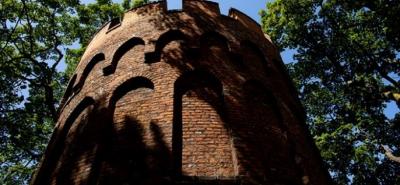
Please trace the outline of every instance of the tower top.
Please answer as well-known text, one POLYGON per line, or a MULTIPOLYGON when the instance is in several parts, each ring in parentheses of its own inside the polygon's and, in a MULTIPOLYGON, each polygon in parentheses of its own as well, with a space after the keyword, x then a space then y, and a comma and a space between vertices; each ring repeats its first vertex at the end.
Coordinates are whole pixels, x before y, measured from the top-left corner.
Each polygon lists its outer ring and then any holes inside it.
POLYGON ((117 17, 109 21, 102 25, 98 31, 93 35, 92 40, 97 37, 103 33, 108 33, 122 24, 127 21, 135 21, 127 18, 134 17, 140 18, 139 17, 155 15, 168 15, 176 13, 185 12, 195 13, 200 15, 205 13, 216 18, 219 17, 224 17, 230 19, 235 20, 239 22, 250 29, 256 32, 264 37, 264 34, 262 30, 260 25, 253 19, 244 13, 239 10, 234 8, 230 8, 228 15, 221 14, 220 8, 218 3, 216 2, 205 0, 182 0, 182 9, 178 10, 176 9, 168 10, 167 4, 167 0, 163 0, 159 1, 156 1, 133 8, 126 11, 121 17, 117 17))

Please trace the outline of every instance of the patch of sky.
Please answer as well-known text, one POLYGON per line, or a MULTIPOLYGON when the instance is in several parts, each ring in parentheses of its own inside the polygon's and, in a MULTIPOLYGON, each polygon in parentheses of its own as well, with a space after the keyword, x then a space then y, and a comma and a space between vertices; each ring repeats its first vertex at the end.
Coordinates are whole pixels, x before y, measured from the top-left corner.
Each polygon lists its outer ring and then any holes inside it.
POLYGON ((255 1, 250 3, 246 1, 240 0, 211 0, 211 1, 219 3, 220 9, 222 14, 227 15, 229 11, 230 8, 234 8, 239 10, 246 14, 259 23, 261 23, 261 18, 259 14, 260 10, 265 9, 266 5, 266 3, 271 1, 272 0, 262 1, 255 1))
MULTIPOLYGON (((266 5, 267 2, 271 2, 273 0, 251 2, 251 3, 241 0, 210 0, 210 1, 219 3, 220 9, 222 14, 227 15, 229 11, 230 8, 235 8, 241 11, 255 20, 259 23, 261 22, 261 18, 259 14, 259 10, 265 9, 266 5)), ((183 0, 167 0, 167 3, 168 9, 181 9, 183 0)), ((93 3, 96 1, 94 0, 83 0, 82 3, 85 4, 93 3)), ((122 0, 113 0, 113 2, 118 3, 122 3, 122 0)), ((153 1, 158 1, 156 0, 150 0, 153 1)))
POLYGON ((294 55, 298 52, 297 51, 296 49, 286 49, 282 52, 281 53, 282 59, 285 64, 288 64, 298 62, 294 59, 294 55))
MULTIPOLYGON (((388 117, 386 118, 392 119, 394 118, 396 114, 400 112, 400 110, 395 101, 394 102, 393 100, 386 103, 385 104, 386 106, 384 110, 384 114, 388 117)), ((398 81, 400 80, 400 76, 398 74, 394 73, 390 73, 387 75, 396 81, 398 81)), ((390 85, 391 83, 385 79, 383 79, 383 83, 386 85, 390 85)), ((397 53, 396 56, 399 57, 400 57, 399 53, 397 53)))
POLYGON ((374 155, 374 158, 378 160, 376 160, 377 164, 382 164, 383 160, 386 158, 385 154, 381 153, 378 153, 374 155))
POLYGON ((365 144, 364 142, 360 141, 355 141, 353 145, 355 148, 359 147, 365 144))
POLYGON ((399 113, 400 110, 397 105, 396 102, 392 101, 391 101, 387 103, 385 103, 386 108, 385 106, 384 113, 388 119, 393 119, 397 113, 399 113))
POLYGON ((27 98, 28 98, 30 93, 29 92, 29 85, 26 83, 24 84, 26 88, 18 88, 18 91, 16 92, 18 96, 23 97, 23 99, 20 103, 16 105, 16 108, 23 108, 28 101, 27 98))
POLYGON ((184 0, 168 0, 167 3, 167 9, 170 10, 182 10, 182 1, 184 0))
MULTIPOLYGON (((64 46, 62 51, 64 55, 65 56, 67 49, 76 49, 80 48, 80 46, 79 41, 76 41, 69 46, 64 46)), ((65 59, 65 57, 63 57, 63 58, 60 62, 56 67, 56 70, 59 72, 64 72, 67 66, 65 59)))

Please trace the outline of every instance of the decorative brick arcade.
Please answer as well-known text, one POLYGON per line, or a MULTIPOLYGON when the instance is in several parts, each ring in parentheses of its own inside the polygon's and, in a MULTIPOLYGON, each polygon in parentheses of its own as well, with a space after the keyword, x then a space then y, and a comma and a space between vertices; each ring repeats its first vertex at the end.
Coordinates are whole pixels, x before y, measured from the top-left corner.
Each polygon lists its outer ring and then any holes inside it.
POLYGON ((181 11, 168 11, 165 2, 157 2, 130 10, 122 17, 111 21, 103 26, 92 39, 69 84, 61 103, 60 116, 52 137, 39 168, 32 180, 32 185, 133 185, 200 184, 231 185, 235 184, 288 185, 310 184, 319 185, 329 184, 328 172, 322 167, 321 159, 305 124, 305 115, 277 50, 255 21, 237 10, 231 9, 228 16, 221 15, 217 3, 197 0, 185 0, 181 11))

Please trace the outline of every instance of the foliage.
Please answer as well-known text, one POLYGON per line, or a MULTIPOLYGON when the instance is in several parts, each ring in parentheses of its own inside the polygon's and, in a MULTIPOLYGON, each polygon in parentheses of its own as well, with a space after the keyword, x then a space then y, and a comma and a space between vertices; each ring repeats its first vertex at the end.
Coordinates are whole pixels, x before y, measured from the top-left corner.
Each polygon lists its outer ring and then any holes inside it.
POLYGON ((100 26, 112 18, 121 15, 122 9, 119 5, 106 0, 98 0, 96 3, 85 5, 76 0, 2 0, 0 4, 0 123, 0 184, 27 184, 45 148, 57 118, 58 102, 64 90, 69 75, 78 61, 91 37, 100 26), (60 72, 59 68, 64 61, 70 64, 66 72, 60 72), (78 42, 80 47, 76 48, 78 42))
POLYGON ((398 101, 400 66, 399 53, 400 23, 397 19, 400 13, 400 3, 390 0, 364 0, 356 1, 334 0, 277 0, 267 4, 266 10, 261 12, 263 28, 271 37, 280 49, 293 49, 297 52, 294 57, 296 62, 287 65, 290 74, 300 92, 300 97, 308 114, 308 124, 324 159, 335 182, 339 184, 400 184, 400 164, 387 160, 380 144, 392 146, 395 154, 399 152, 400 140, 400 113, 393 119, 388 118, 383 112, 388 101, 398 101))
POLYGON ((124 0, 122 4, 122 5, 125 10, 129 10, 129 9, 141 6, 149 3, 151 1, 149 0, 134 0, 132 3, 131 0, 124 0))
POLYGON ((89 43, 92 37, 100 27, 111 19, 120 17, 123 12, 122 8, 119 4, 113 3, 109 0, 98 0, 97 3, 88 4, 86 5, 82 4, 77 6, 76 10, 79 18, 77 23, 78 27, 77 29, 69 30, 75 34, 76 41, 79 43, 79 47, 73 49, 69 48, 66 53, 66 58, 67 68, 65 72, 66 76, 71 77, 80 59, 86 49, 87 44, 89 43))
POLYGON ((86 49, 87 44, 89 43, 91 38, 102 25, 111 19, 120 17, 123 13, 123 10, 127 10, 150 3, 150 0, 133 0, 133 2, 130 0, 124 0, 121 4, 113 3, 109 0, 98 0, 97 3, 94 3, 86 5, 78 5, 77 12, 79 17, 79 21, 80 27, 74 31, 76 31, 76 36, 80 45, 78 48, 72 49, 68 49, 66 57, 67 68, 65 72, 66 76, 71 77, 81 57, 86 49))
POLYGON ((0 111, 0 184, 22 184, 26 183, 39 159, 47 141, 57 117, 57 100, 60 96, 63 79, 56 70, 63 57, 63 45, 71 44, 74 39, 67 28, 74 26, 69 23, 74 21, 70 11, 77 2, 73 1, 54 2, 54 1, 2 0, 0 6, 0 26, 1 31, 0 50, 0 77, 1 90, 0 111))

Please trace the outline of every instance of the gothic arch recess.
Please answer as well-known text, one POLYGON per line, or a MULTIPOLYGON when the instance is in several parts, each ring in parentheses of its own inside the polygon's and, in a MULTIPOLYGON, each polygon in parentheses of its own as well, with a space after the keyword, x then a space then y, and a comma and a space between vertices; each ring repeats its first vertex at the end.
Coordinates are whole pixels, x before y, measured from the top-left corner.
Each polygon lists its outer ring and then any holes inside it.
POLYGON ((133 37, 124 43, 118 48, 114 54, 112 59, 111 64, 103 69, 103 74, 106 76, 114 73, 117 67, 119 61, 129 50, 138 45, 145 45, 145 43, 141 38, 137 37, 133 37))
POLYGON ((221 96, 223 95, 223 90, 222 85, 218 78, 217 78, 212 74, 204 70, 192 70, 194 71, 190 71, 183 74, 176 80, 175 85, 175 95, 180 96, 181 96, 187 91, 194 88, 205 87, 209 87, 221 96))
POLYGON ((240 43, 244 63, 247 67, 248 68, 256 68, 260 67, 265 70, 264 71, 266 75, 270 75, 271 72, 270 65, 266 59, 264 54, 257 45, 252 42, 248 40, 245 40, 240 43))
POLYGON ((199 40, 201 49, 202 48, 207 49, 211 46, 216 46, 220 47, 226 51, 229 51, 230 49, 229 42, 227 38, 226 37, 219 33, 214 31, 210 31, 205 33, 200 36, 200 40, 199 40))
MULTIPOLYGON (((146 167, 147 150, 143 135, 145 134, 145 127, 134 117, 123 115, 117 116, 116 111, 119 106, 117 108, 117 103, 129 92, 142 88, 154 90, 154 84, 150 79, 141 76, 135 77, 129 79, 117 87, 114 91, 109 101, 108 110, 109 115, 107 119, 108 135, 109 139, 105 143, 105 147, 103 157, 99 162, 98 166, 107 166, 107 168, 100 167, 100 174, 101 174, 99 182, 106 182, 103 184, 133 184, 138 183, 143 176, 148 173, 149 168, 146 167), (121 121, 115 121, 114 118, 121 118, 121 121), (113 181, 108 181, 109 179, 113 179, 113 181)), ((128 103, 125 107, 133 106, 133 109, 137 108, 135 103, 128 103)), ((139 98, 143 95, 138 94, 139 98)))
POLYGON ((170 30, 160 35, 160 36, 156 42, 155 46, 155 50, 153 52, 147 53, 145 55, 145 63, 155 63, 159 61, 160 61, 161 55, 161 53, 164 47, 168 44, 173 41, 183 41, 183 42, 187 41, 187 37, 184 33, 179 30, 170 30))
POLYGON ((231 177, 235 175, 232 154, 232 150, 229 135, 225 127, 226 126, 221 115, 223 111, 223 88, 221 82, 212 74, 206 71, 200 70, 194 70, 182 74, 176 81, 174 85, 174 104, 172 149, 173 155, 174 173, 179 176, 200 177, 207 177, 218 176, 231 177), (208 154, 212 162, 206 162, 199 160, 208 154), (216 148, 225 148, 217 152, 216 148), (188 138, 195 138, 194 140, 186 139, 188 138), (206 143, 214 143, 212 146, 206 143), (207 172, 202 172, 205 168, 207 172), (195 113, 199 111, 203 113, 195 113), (206 128, 212 128, 211 130, 206 128))
POLYGON ((147 78, 138 76, 140 77, 135 77, 130 79, 126 81, 116 88, 116 89, 113 93, 109 103, 109 107, 110 107, 113 109, 118 100, 120 99, 126 94, 130 91, 140 88, 147 88, 155 90, 154 89, 154 85, 152 81, 147 78))
POLYGON ((250 79, 243 84, 244 95, 246 100, 251 105, 261 106, 273 112, 273 115, 277 117, 276 118, 280 127, 283 128, 285 127, 283 123, 283 117, 277 100, 271 90, 258 80, 250 79))
POLYGON ((244 40, 240 43, 242 47, 247 47, 251 48, 252 51, 259 57, 266 62, 268 61, 265 61, 265 57, 264 53, 260 50, 259 46, 258 46, 254 43, 252 41, 246 40, 244 40))
POLYGON ((89 74, 98 63, 105 60, 105 56, 103 53, 99 53, 94 56, 86 66, 83 71, 78 82, 73 88, 73 92, 76 93, 80 91, 84 84, 89 74))
POLYGON ((72 94, 73 90, 73 87, 75 83, 77 76, 75 73, 69 82, 63 97, 62 100, 64 102, 66 102, 72 94))
POLYGON ((67 136, 71 128, 75 121, 81 114, 84 110, 95 104, 94 98, 89 97, 85 97, 72 112, 66 120, 64 124, 58 132, 57 134, 53 136, 54 138, 53 142, 49 144, 48 150, 52 150, 45 153, 49 153, 45 159, 42 164, 43 171, 42 169, 38 175, 37 173, 36 181, 41 183, 37 184, 49 184, 48 180, 48 174, 50 174, 54 171, 65 148, 67 136))
MULTIPOLYGON (((223 56, 225 57, 229 57, 225 59, 220 59, 224 61, 226 60, 230 62, 235 66, 236 70, 241 71, 247 67, 244 63, 243 60, 243 56, 239 53, 234 52, 231 48, 230 41, 223 35, 219 33, 214 31, 210 31, 205 33, 201 35, 199 40, 200 48, 201 49, 203 53, 208 53, 213 48, 217 48, 222 50, 222 54, 227 56, 223 56)), ((191 52, 198 55, 199 52, 191 52)), ((216 57, 220 57, 218 56, 213 56, 216 57)))

